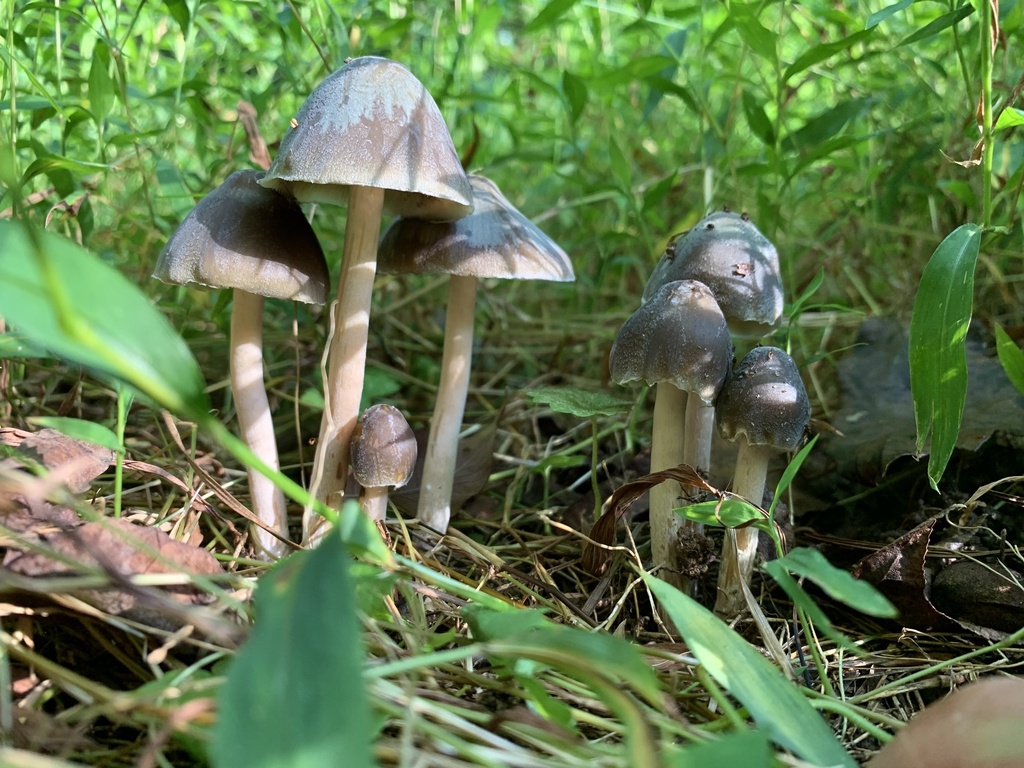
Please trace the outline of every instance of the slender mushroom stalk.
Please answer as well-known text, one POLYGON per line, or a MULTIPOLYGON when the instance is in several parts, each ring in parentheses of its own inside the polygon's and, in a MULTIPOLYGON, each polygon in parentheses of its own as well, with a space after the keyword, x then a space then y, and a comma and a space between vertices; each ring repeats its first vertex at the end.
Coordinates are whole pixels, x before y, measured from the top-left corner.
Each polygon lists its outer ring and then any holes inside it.
MULTIPOLYGON (((326 262, 315 235, 295 201, 257 184, 261 173, 240 170, 200 202, 179 227, 160 254, 153 276, 170 283, 234 289, 231 316, 229 363, 232 390, 241 436, 253 452, 270 468, 280 469, 270 407, 263 378, 262 326, 264 297, 289 299, 323 305, 329 281, 326 262)), ((270 560, 289 552, 285 498, 272 482, 251 468, 247 469, 253 513, 267 527, 255 529, 256 548, 270 560)))
MULTIPOLYGON (((697 451, 702 451, 706 439, 705 408, 693 405, 693 401, 712 402, 724 382, 731 363, 732 348, 725 319, 708 287, 694 279, 668 283, 652 294, 619 330, 610 354, 611 379, 620 385, 638 379, 657 386, 652 434, 652 473, 675 467, 697 451), (692 436, 688 444, 679 427, 686 421, 688 411, 695 424, 686 426, 684 434, 692 436)), ((674 512, 681 494, 679 484, 670 481, 652 488, 650 498, 652 555, 655 567, 661 569, 661 576, 681 589, 688 590, 688 580, 680 571, 678 535, 682 529, 700 530, 696 524, 685 520, 674 512)))
MULTIPOLYGON (((794 450, 802 440, 809 421, 810 409, 809 401, 796 364, 783 350, 773 347, 758 347, 746 355, 725 383, 718 398, 716 419, 720 434, 726 439, 738 442, 739 448, 732 491, 758 506, 762 505, 769 460, 777 452, 794 450)), ((758 530, 752 526, 740 529, 729 529, 723 549, 715 611, 727 617, 735 616, 744 609, 743 584, 749 585, 752 576, 759 536, 758 530)))
POLYGON ((364 511, 373 522, 382 522, 386 516, 389 488, 399 488, 405 485, 412 476, 417 461, 417 443, 411 427, 398 409, 389 405, 375 405, 367 408, 352 434, 350 456, 353 475, 363 488, 360 498, 364 511))
MULTIPOLYGON (((336 508, 344 492, 348 474, 347 449, 358 414, 362 391, 368 322, 382 210, 440 221, 454 220, 472 211, 472 193, 440 111, 420 81, 401 64, 378 57, 361 57, 350 61, 323 81, 309 96, 297 114, 263 183, 304 201, 349 205, 334 335, 328 354, 328 373, 325 385, 325 405, 312 472, 312 496, 336 508)), ((307 507, 303 517, 303 542, 312 545, 325 533, 324 519, 307 507)))
POLYGON ((383 236, 380 246, 380 271, 385 273, 450 274, 450 279, 440 383, 428 439, 417 514, 422 523, 443 534, 451 517, 452 490, 458 452, 458 440, 470 381, 475 301, 479 278, 538 279, 563 282, 574 280, 573 268, 565 252, 511 204, 493 182, 481 176, 469 176, 476 208, 471 215, 452 223, 430 223, 411 218, 398 219, 383 236))

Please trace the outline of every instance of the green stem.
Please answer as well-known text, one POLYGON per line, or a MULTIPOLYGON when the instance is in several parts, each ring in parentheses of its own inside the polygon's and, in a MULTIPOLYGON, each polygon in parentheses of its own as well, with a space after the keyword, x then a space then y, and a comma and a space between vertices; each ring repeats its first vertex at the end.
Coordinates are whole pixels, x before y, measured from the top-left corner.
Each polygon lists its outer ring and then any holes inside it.
POLYGON ((982 130, 983 156, 982 160, 983 218, 983 226, 987 229, 992 225, 992 177, 994 154, 993 135, 992 90, 993 66, 993 21, 991 0, 981 0, 982 54, 982 130))

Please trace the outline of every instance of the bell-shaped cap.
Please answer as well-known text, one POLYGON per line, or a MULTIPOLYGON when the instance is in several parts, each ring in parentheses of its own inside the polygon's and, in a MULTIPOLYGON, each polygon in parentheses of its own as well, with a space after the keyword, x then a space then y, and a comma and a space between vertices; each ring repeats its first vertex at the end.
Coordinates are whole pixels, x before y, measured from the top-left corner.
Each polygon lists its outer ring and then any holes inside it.
POLYGON ((610 355, 611 379, 619 384, 641 379, 650 385, 666 381, 674 383, 679 389, 696 395, 709 404, 715 399, 728 373, 732 358, 732 346, 725 318, 710 289, 698 280, 683 280, 665 284, 650 297, 621 327, 613 344, 610 355))
POLYGON ((349 462, 355 479, 365 488, 403 487, 412 476, 417 460, 417 444, 413 431, 402 413, 393 406, 382 404, 368 407, 359 420, 351 438, 349 462))
POLYGON ((711 288, 734 334, 741 336, 760 337, 774 329, 780 321, 783 311, 783 294, 777 250, 744 213, 716 212, 703 219, 693 229, 671 241, 652 273, 643 296, 644 302, 665 283, 686 279, 699 280, 711 288))
POLYGON ((485 278, 529 279, 567 282, 575 279, 573 268, 568 256, 561 248, 508 201, 493 182, 481 175, 469 175, 474 201, 474 213, 450 223, 430 222, 412 218, 400 218, 393 222, 382 238, 378 248, 378 271, 387 274, 447 274, 485 278))
POLYGON ((810 406, 807 394, 796 364, 786 352, 776 347, 766 346, 753 349, 743 358, 729 376, 716 402, 716 421, 719 432, 726 440, 735 441, 742 435, 751 446, 770 446, 781 451, 793 451, 802 441, 810 419, 810 406))
POLYGON ((472 210, 472 193, 447 127, 437 105, 422 83, 403 65, 381 57, 362 57, 351 60, 320 83, 304 102, 283 139, 275 159, 262 183, 303 201, 347 205, 350 186, 378 187, 385 190, 385 208, 394 214, 446 221, 460 218, 472 210))
POLYGON ((265 297, 285 299, 323 305, 329 284, 328 266, 318 240, 301 209, 295 201, 257 183, 263 173, 254 171, 237 171, 200 201, 176 230, 160 254, 152 276, 171 284, 196 284, 208 287, 237 289, 265 297))

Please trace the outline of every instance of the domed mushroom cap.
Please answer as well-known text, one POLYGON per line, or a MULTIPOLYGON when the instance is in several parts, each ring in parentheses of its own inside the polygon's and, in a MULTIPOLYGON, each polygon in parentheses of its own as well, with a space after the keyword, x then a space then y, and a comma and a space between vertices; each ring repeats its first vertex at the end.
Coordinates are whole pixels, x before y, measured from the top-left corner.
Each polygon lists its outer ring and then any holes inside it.
POLYGON ((667 283, 655 292, 624 324, 617 334, 610 353, 611 379, 619 384, 640 379, 651 385, 665 381, 671 381, 681 390, 695 394, 709 405, 719 392, 731 365, 732 346, 726 321, 710 289, 698 280, 684 280, 667 283))
POLYGON ((776 347, 765 346, 753 349, 741 360, 726 381, 716 402, 716 420, 719 432, 726 440, 735 441, 742 434, 750 445, 771 446, 781 451, 792 451, 801 443, 810 418, 810 406, 808 397, 795 362, 787 353, 776 347))
POLYGON ((566 282, 575 280, 573 268, 568 256, 561 248, 508 201, 493 182, 483 176, 469 175, 474 201, 473 213, 455 222, 439 223, 404 217, 393 222, 382 238, 378 250, 378 271, 387 274, 449 274, 482 278, 528 279, 566 282))
POLYGON ((152 276, 172 284, 196 284, 212 288, 231 288, 270 298, 286 299, 322 305, 329 285, 328 266, 317 238, 296 201, 257 184, 262 172, 238 170, 197 204, 174 233, 159 256, 152 276))
POLYGON ((687 279, 699 280, 711 288, 734 333, 738 335, 760 337, 772 330, 781 318, 783 310, 783 295, 777 250, 745 215, 728 212, 716 212, 703 219, 693 229, 671 241, 652 273, 643 296, 644 302, 666 282, 687 279))
POLYGON ((284 137, 276 157, 262 183, 305 202, 347 203, 350 186, 385 188, 385 208, 395 214, 444 221, 460 218, 473 210, 472 193, 441 112, 423 84, 403 65, 381 57, 361 57, 350 61, 319 84, 303 104, 284 137))
POLYGON ((417 456, 417 445, 414 433, 403 415, 396 407, 381 404, 368 407, 358 422, 351 439, 349 460, 355 479, 365 488, 402 487, 409 481, 415 468, 417 456))

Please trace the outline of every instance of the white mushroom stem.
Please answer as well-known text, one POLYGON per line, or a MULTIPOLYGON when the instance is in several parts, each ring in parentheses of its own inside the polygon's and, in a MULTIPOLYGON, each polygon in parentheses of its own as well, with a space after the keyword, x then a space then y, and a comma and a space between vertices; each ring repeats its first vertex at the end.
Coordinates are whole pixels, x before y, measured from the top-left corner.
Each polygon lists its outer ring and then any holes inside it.
MULTIPOLYGON (((233 294, 230 333, 230 379, 241 436, 250 449, 268 466, 276 471, 280 467, 271 413, 263 376, 262 327, 264 297, 236 289, 233 294)), ((252 468, 247 469, 253 514, 286 541, 288 537, 286 503, 283 493, 267 478, 252 468)), ((284 556, 289 550, 287 544, 267 531, 257 527, 254 532, 257 546, 262 556, 271 560, 284 556)))
POLYGON ((439 387, 427 442, 418 508, 418 517, 422 523, 441 533, 446 531, 451 516, 451 499, 458 452, 458 440, 468 393, 472 356, 474 313, 478 279, 476 277, 453 275, 450 279, 439 387))
MULTIPOLYGON (((700 473, 706 475, 710 472, 712 439, 715 426, 714 406, 704 402, 699 396, 691 395, 687 401, 685 421, 684 452, 684 462, 700 473)), ((699 524, 693 523, 700 529, 699 524)))
MULTIPOLYGON (((724 616, 731 617, 740 613, 746 605, 741 584, 750 584, 756 556, 759 537, 759 530, 752 526, 739 529, 727 529, 718 582, 718 593, 714 611, 724 616)), ((770 446, 751 446, 745 437, 741 435, 733 483, 733 492, 759 507, 763 500, 769 459, 775 450, 770 446)))
MULTIPOLYGON (((349 441, 357 420, 363 387, 370 310, 384 197, 384 189, 353 186, 350 191, 342 265, 335 308, 335 330, 328 356, 328 371, 325 386, 325 406, 311 476, 311 495, 333 509, 340 508, 347 480, 349 441)), ((326 532, 324 519, 308 507, 303 515, 303 544, 314 544, 326 532)))
POLYGON ((377 522, 381 522, 385 520, 389 493, 389 489, 386 485, 381 487, 375 487, 363 488, 359 498, 364 512, 371 521, 377 522))
MULTIPOLYGON (((684 520, 673 511, 682 492, 680 484, 675 481, 669 480, 650 488, 650 520, 653 564, 660 578, 679 588, 685 588, 684 579, 678 574, 677 565, 678 544, 676 536, 684 520)), ((694 399, 669 382, 659 382, 656 389, 652 432, 651 473, 675 467, 684 462, 684 443, 679 434, 684 421, 688 399, 694 399)))

